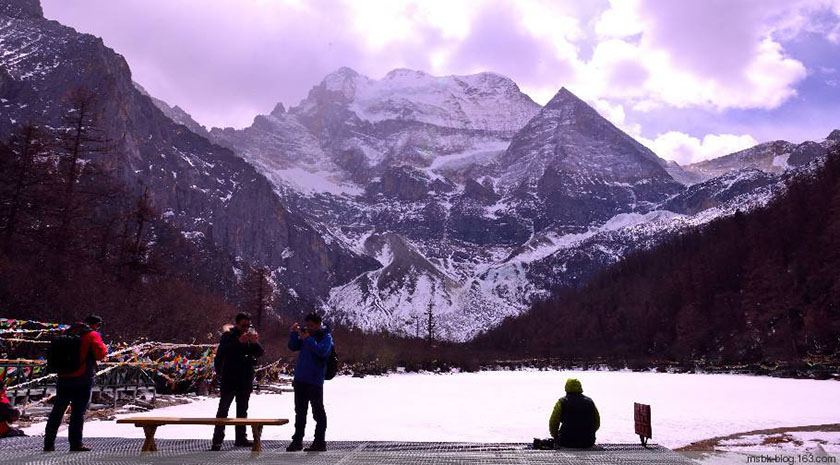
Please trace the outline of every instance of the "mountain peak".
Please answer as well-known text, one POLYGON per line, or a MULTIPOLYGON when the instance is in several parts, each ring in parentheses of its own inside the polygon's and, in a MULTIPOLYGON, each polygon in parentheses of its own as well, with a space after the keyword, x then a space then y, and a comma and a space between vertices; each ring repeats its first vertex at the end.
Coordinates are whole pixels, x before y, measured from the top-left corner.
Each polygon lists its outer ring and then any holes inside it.
POLYGON ((356 92, 357 83, 361 81, 367 80, 367 78, 349 67, 342 67, 337 70, 327 75, 322 82, 321 86, 328 91, 337 92, 343 95, 344 99, 349 102, 353 100, 356 92))
POLYGON ((0 0, 0 14, 19 19, 39 19, 44 17, 42 8, 39 0, 0 0))
POLYGON ((343 78, 343 79, 359 77, 360 75, 359 73, 350 67, 343 66, 334 71, 327 75, 325 79, 334 78, 343 78))
POLYGON ((405 68, 397 68, 387 73, 384 79, 393 79, 409 77, 419 78, 428 76, 428 74, 422 71, 417 70, 413 70, 405 68))
POLYGON ((566 88, 562 87, 546 105, 545 108, 549 109, 554 108, 565 107, 569 105, 575 105, 580 104, 588 106, 586 103, 566 88))
POLYGON ((835 129, 828 135, 827 139, 833 141, 840 142, 840 129, 835 129))
POLYGON ((270 114, 273 116, 277 117, 281 116, 286 113, 286 110, 282 102, 278 102, 270 114))

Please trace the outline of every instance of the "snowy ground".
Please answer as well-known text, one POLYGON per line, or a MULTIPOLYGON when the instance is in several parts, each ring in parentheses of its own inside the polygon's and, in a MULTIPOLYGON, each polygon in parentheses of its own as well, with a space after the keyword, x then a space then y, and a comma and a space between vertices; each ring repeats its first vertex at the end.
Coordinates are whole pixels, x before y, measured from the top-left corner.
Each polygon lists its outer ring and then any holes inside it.
MULTIPOLYGON (((707 438, 782 426, 840 423, 840 381, 797 380, 737 375, 676 374, 596 371, 577 372, 539 371, 504 371, 460 374, 402 374, 379 377, 353 378, 341 377, 326 383, 325 400, 329 420, 328 440, 464 441, 473 442, 525 442, 548 435, 548 419, 553 405, 562 392, 566 377, 577 377, 582 381, 585 393, 594 399, 601 413, 602 427, 598 434, 599 442, 637 442, 633 429, 633 401, 652 404, 654 442, 674 448, 707 438)), ((252 396, 250 411, 251 417, 277 417, 293 419, 293 395, 264 395, 252 396)), ((184 405, 163 408, 139 415, 193 417, 214 415, 218 399, 211 398, 184 405)), ((86 424, 86 436, 142 437, 141 429, 109 421, 96 421, 86 424)), ((211 428, 200 426, 165 426, 156 435, 162 438, 211 438, 211 428)), ((288 439, 292 431, 291 425, 265 428, 265 439, 288 439)), ((29 434, 43 433, 43 423, 27 429, 29 434)), ((308 437, 312 434, 311 416, 308 437)))

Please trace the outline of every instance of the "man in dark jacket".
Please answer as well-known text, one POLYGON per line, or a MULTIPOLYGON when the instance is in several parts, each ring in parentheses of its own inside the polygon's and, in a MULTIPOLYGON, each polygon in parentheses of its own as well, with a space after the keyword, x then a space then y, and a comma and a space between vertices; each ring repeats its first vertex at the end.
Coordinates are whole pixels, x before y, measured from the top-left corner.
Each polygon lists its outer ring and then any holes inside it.
POLYGON ((306 423, 309 403, 311 404, 316 425, 314 442, 305 451, 326 451, 325 435, 327 424, 327 418, 323 402, 323 387, 326 373, 327 361, 333 346, 333 340, 329 326, 322 326, 322 320, 319 315, 312 313, 305 317, 305 327, 301 328, 297 323, 292 326, 288 344, 290 350, 300 352, 297 359, 293 384, 295 400, 295 431, 290 444, 286 450, 290 452, 301 450, 306 423))
POLYGON ((583 395, 582 385, 578 379, 569 378, 565 385, 566 396, 562 398, 556 403, 549 422, 549 429, 556 447, 585 448, 592 447, 595 443, 595 432, 600 428, 600 415, 593 401, 588 397, 583 395))
MULTIPOLYGON (((256 359, 263 355, 264 351, 260 343, 258 334, 252 327, 250 314, 242 312, 235 316, 235 325, 227 330, 222 334, 215 358, 214 363, 217 374, 220 378, 220 400, 216 418, 227 418, 232 401, 236 399, 236 418, 247 418, 248 403, 253 387, 256 359)), ((247 440, 245 426, 235 426, 235 447, 252 447, 253 443, 247 440)), ((224 426, 220 425, 215 427, 211 448, 214 452, 220 450, 225 435, 224 426)))
POLYGON ((82 443, 84 417, 90 401, 92 388, 97 370, 97 361, 103 360, 107 354, 107 348, 104 344, 98 331, 103 321, 100 316, 90 315, 82 322, 76 323, 65 331, 65 335, 72 336, 80 338, 80 358, 81 362, 78 369, 72 372, 58 373, 57 390, 52 409, 47 422, 44 440, 44 451, 49 452, 55 450, 55 440, 58 430, 67 407, 71 406, 71 413, 68 433, 71 451, 87 451, 91 450, 82 443))

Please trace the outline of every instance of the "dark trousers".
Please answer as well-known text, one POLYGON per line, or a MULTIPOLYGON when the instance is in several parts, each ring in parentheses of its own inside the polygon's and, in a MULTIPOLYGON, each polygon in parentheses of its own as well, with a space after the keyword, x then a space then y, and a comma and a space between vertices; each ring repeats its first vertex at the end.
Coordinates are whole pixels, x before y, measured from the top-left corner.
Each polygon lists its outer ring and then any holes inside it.
MULTIPOLYGON (((219 406, 216 416, 218 418, 227 418, 232 403, 235 398, 236 404, 236 418, 247 418, 249 400, 251 393, 251 389, 245 388, 227 388, 223 386, 221 390, 219 406)), ((221 444, 224 439, 225 433, 223 424, 215 427, 212 444, 221 444)), ((246 426, 235 426, 235 440, 238 442, 243 442, 247 440, 246 433, 246 426)))
POLYGON ((304 436, 307 419, 308 409, 309 404, 311 403, 314 417, 316 423, 315 434, 315 443, 321 443, 325 442, 325 434, 327 426, 327 418, 323 402, 323 386, 319 386, 296 381, 293 383, 295 400, 295 432, 292 438, 293 442, 298 443, 302 442, 304 436))
POLYGON ((44 447, 53 447, 57 433, 67 407, 71 407, 68 436, 71 447, 78 447, 82 445, 84 417, 90 401, 92 386, 92 380, 67 380, 59 379, 57 386, 57 393, 53 403, 53 408, 49 416, 45 432, 44 447))

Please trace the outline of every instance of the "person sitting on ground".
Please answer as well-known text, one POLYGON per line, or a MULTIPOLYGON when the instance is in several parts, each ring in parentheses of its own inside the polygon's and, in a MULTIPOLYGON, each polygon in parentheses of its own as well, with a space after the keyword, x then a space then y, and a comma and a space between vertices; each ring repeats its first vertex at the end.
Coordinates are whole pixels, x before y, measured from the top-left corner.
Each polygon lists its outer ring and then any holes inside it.
POLYGON ((26 436, 22 430, 10 426, 10 423, 18 421, 20 417, 20 413, 18 409, 14 408, 7 397, 5 389, 0 390, 0 438, 14 437, 21 436, 26 436))
POLYGON ((594 402, 588 397, 583 395, 581 381, 571 378, 566 381, 565 388, 566 396, 558 400, 554 407, 549 423, 549 429, 556 447, 583 448, 590 448, 595 444, 596 438, 595 434, 600 426, 600 415, 594 402))

